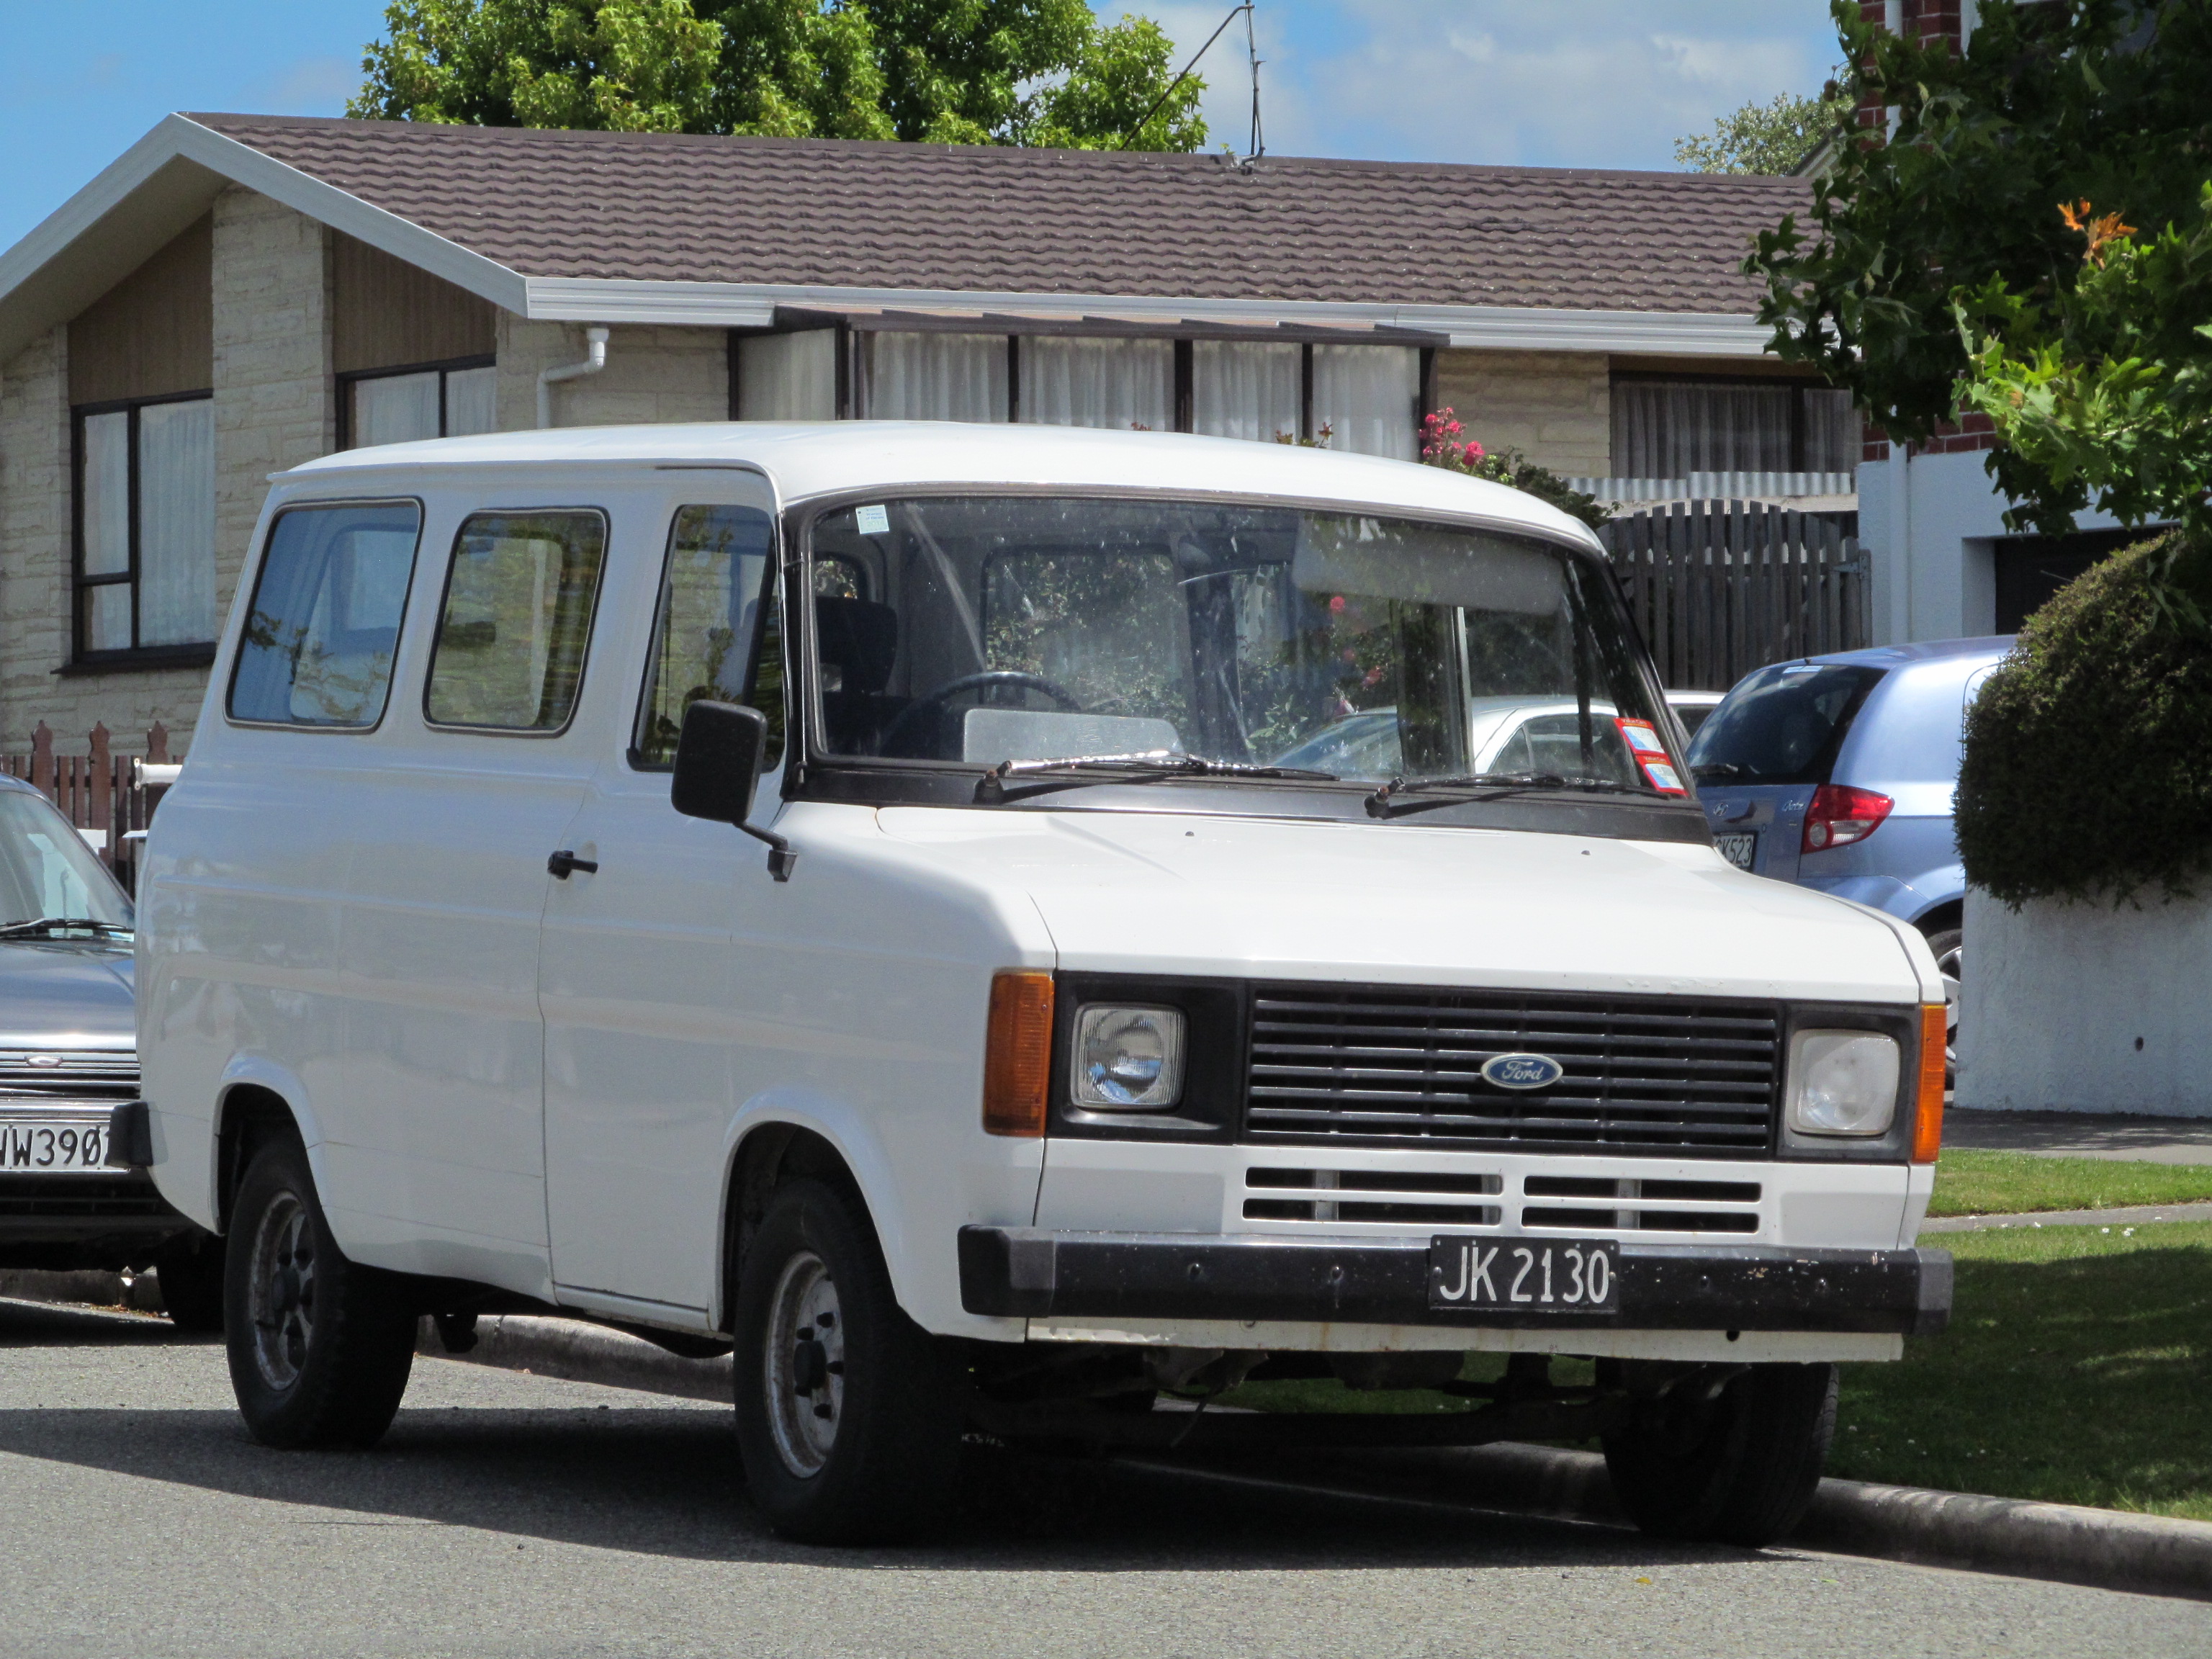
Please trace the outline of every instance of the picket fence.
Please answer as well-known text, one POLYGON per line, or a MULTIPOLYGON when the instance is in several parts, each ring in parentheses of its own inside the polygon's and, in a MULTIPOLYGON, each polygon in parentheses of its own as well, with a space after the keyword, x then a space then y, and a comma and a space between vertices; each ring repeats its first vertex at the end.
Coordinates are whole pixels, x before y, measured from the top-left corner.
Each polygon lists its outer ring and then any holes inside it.
POLYGON ((1855 513, 1808 514, 1765 503, 1689 500, 1617 517, 1601 530, 1622 590, 1668 689, 1724 690, 1758 666, 1803 656, 1861 648, 1870 642, 1869 562, 1856 540, 1855 513))
POLYGON ((35 728, 29 753, 0 754, 0 773, 30 782, 52 799, 100 856, 128 884, 137 844, 131 832, 144 830, 161 796, 175 776, 166 727, 158 722, 146 732, 144 755, 114 755, 112 737, 104 724, 95 725, 89 735, 87 754, 56 755, 53 734, 43 720, 35 728))

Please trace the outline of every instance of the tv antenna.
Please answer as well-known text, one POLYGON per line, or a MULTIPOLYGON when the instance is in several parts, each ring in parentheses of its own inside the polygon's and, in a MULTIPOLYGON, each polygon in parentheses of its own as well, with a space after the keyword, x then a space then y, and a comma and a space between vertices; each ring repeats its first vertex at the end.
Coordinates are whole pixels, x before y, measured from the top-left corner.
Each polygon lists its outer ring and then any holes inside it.
POLYGON ((1122 149, 1148 125, 1191 75, 1199 62, 1241 13, 1246 20, 1252 88, 1250 148, 1244 160, 1248 162, 1264 154, 1260 97, 1261 59, 1257 57, 1254 15, 1256 9, 1255 0, 1244 0, 1244 3, 1233 7, 1145 115, 1124 136, 1116 149, 1122 149))

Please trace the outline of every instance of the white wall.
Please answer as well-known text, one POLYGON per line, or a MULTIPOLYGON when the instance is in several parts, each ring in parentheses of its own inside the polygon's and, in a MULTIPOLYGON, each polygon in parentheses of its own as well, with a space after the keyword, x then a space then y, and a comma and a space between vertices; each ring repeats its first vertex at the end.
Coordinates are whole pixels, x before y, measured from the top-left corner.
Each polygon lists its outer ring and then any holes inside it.
POLYGON ((2170 903, 2146 896, 2140 908, 2037 901, 2012 912, 1977 889, 1968 890, 1956 1106, 1965 1109, 2138 1113, 2212 1117, 2212 1024, 2203 1018, 2204 987, 2212 984, 2212 901, 2170 903))
MULTIPOLYGON (((1863 463, 1857 472, 1861 544, 1872 553, 1874 643, 1885 644, 1981 636, 1996 631, 1995 539, 2009 534, 2002 520, 2008 503, 1985 470, 1988 451, 1918 455, 1905 462, 1893 447, 1888 460, 1863 463)), ((2106 514, 2088 511, 2077 516, 2077 529, 2113 528, 2116 521, 2106 514)))

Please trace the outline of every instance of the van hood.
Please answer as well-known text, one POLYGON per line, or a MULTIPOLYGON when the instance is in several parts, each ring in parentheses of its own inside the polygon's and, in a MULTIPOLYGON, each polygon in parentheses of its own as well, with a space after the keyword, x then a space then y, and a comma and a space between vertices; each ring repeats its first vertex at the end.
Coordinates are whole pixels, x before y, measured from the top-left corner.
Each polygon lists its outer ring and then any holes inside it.
POLYGON ((128 951, 68 943, 0 942, 0 1048, 50 1048, 131 1049, 136 1041, 132 983, 133 959, 128 951))
POLYGON ((1036 906, 1066 969, 1574 991, 1915 1002, 1923 994, 1916 965, 1893 927, 1855 905, 1733 870, 1709 845, 1635 842, 1485 829, 1082 810, 990 813, 915 807, 880 810, 880 830, 989 887, 1019 886, 1036 906))

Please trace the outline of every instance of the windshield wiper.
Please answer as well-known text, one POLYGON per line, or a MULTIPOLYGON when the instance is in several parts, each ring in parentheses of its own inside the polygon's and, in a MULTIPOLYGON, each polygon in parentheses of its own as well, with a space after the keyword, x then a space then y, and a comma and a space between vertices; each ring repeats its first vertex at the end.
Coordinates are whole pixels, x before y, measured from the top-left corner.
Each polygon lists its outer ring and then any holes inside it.
POLYGON ((1747 769, 1731 763, 1712 762, 1694 765, 1690 769, 1695 777, 1701 781, 1710 778, 1738 777, 1747 775, 1747 769))
POLYGON ((42 917, 0 924, 0 939, 48 936, 64 932, 90 932, 106 936, 131 937, 133 929, 94 919, 66 917, 42 917))
POLYGON ((1027 793, 1137 779, 1195 776, 1302 780, 1334 783, 1337 775, 1308 769, 1213 760, 1163 750, 1133 753, 1006 761, 991 769, 978 781, 973 799, 980 805, 1004 801, 1009 779, 1061 772, 1095 773, 1102 775, 1041 779, 1040 787, 1027 793))
POLYGON ((1370 817, 1387 818, 1476 799, 1494 799, 1503 794, 1536 790, 1564 790, 1592 793, 1652 793, 1642 787, 1592 776, 1524 773, 1521 774, 1485 774, 1437 778, 1394 779, 1366 798, 1364 806, 1370 817), (1435 796, 1431 799, 1401 801, 1401 797, 1416 793, 1435 796))

